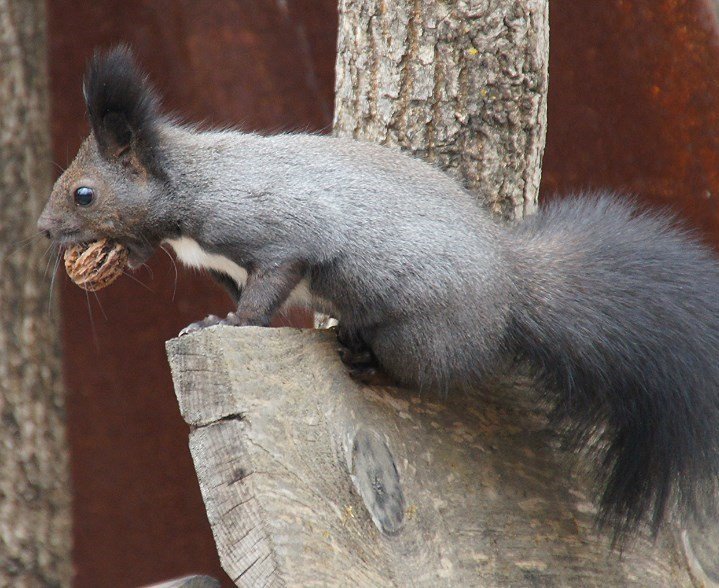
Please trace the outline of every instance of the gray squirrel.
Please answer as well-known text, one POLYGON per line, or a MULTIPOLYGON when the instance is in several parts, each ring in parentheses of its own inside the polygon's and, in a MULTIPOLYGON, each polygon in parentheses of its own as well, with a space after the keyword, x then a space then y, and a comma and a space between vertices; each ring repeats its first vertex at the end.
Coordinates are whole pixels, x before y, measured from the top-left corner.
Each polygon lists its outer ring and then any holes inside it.
POLYGON ((131 268, 143 264, 160 244, 168 241, 184 264, 209 269, 237 301, 237 310, 222 319, 212 316, 190 326, 186 332, 214 324, 265 325, 285 303, 303 304, 339 319, 341 339, 350 350, 349 362, 368 353, 399 384, 424 390, 449 391, 484 381, 514 356, 528 363, 553 406, 552 419, 580 447, 600 433, 603 442, 594 447, 600 523, 612 526, 615 539, 626 537, 646 520, 656 532, 674 506, 685 517, 713 507, 719 484, 719 263, 713 252, 666 212, 647 212, 629 201, 605 194, 586 195, 549 204, 533 217, 509 227, 496 223, 463 187, 437 168, 395 150, 351 140, 302 134, 263 136, 230 130, 200 131, 160 114, 158 98, 127 48, 120 47, 93 57, 84 78, 84 95, 92 131, 72 163, 56 183, 37 227, 49 237, 64 246, 108 236, 129 248, 131 268))

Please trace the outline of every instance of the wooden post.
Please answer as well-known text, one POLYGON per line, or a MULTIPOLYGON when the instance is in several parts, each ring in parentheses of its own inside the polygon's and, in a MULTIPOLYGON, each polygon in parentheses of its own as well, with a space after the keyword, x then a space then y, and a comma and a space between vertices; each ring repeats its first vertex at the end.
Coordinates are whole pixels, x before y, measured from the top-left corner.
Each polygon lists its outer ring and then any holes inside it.
POLYGON ((460 398, 451 403, 399 389, 362 387, 350 379, 338 358, 334 334, 329 331, 217 327, 168 342, 168 351, 181 413, 191 428, 190 447, 223 567, 238 586, 278 585, 427 586, 519 586, 524 585, 691 586, 689 567, 673 534, 663 534, 655 543, 643 534, 621 554, 611 551, 607 537, 593 532, 594 509, 579 458, 564 449, 549 429, 530 386, 522 378, 496 383, 476 396, 460 398))

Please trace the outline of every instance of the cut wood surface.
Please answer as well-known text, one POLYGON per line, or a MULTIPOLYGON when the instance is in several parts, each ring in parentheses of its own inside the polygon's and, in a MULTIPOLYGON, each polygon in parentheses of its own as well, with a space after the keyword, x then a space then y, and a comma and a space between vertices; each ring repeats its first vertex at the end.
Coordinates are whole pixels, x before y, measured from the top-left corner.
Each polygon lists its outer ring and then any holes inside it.
POLYGON ((581 458, 563 449, 559 437, 549 429, 529 383, 521 376, 495 383, 475 395, 456 396, 444 401, 434 396, 395 388, 367 388, 350 379, 337 355, 337 343, 332 331, 217 327, 168 342, 168 351, 181 413, 191 428, 190 446, 207 511, 224 569, 239 586, 410 586, 691 586, 692 580, 679 536, 665 531, 655 542, 642 534, 620 554, 611 548, 607 536, 594 531, 591 494, 581 458))

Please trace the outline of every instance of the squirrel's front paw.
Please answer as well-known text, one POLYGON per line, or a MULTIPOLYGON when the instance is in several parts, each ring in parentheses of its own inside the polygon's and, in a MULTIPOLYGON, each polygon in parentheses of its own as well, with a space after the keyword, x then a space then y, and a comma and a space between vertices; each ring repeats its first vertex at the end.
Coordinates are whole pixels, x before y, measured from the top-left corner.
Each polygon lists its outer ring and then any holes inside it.
POLYGON ((192 323, 180 331, 179 335, 180 337, 188 334, 196 332, 202 329, 220 324, 225 320, 215 315, 208 315, 205 319, 192 323))
POLYGON ((231 326, 237 326, 241 327, 252 326, 268 327, 270 325, 270 321, 269 317, 251 317, 234 312, 230 312, 220 323, 221 324, 231 326))
POLYGON ((269 326, 269 319, 260 318, 255 320, 240 316, 235 312, 230 312, 225 318, 221 318, 215 315, 209 315, 203 320, 192 323, 179 332, 179 336, 183 336, 188 334, 193 333, 205 328, 218 325, 233 326, 269 326))

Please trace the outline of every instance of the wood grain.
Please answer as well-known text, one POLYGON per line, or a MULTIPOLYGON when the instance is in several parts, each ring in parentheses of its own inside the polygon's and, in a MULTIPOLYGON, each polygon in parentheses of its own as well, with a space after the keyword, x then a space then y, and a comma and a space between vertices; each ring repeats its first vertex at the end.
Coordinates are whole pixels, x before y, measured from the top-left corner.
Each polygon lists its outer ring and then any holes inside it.
POLYGON ((620 555, 593 527, 594 508, 582 458, 563 449, 559 438, 549 429, 530 384, 521 376, 495 383, 476 395, 444 401, 405 390, 361 387, 348 377, 337 355, 335 336, 328 331, 217 327, 169 342, 167 346, 181 412, 191 428, 190 447, 223 567, 238 586, 274 585, 439 586, 692 586, 687 564, 673 533, 662 534, 655 542, 643 534, 620 555))

